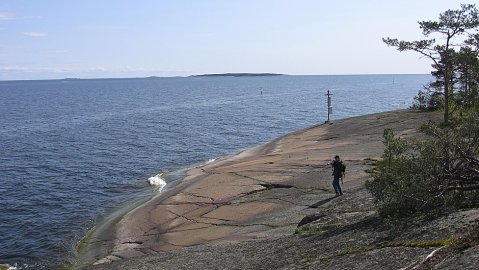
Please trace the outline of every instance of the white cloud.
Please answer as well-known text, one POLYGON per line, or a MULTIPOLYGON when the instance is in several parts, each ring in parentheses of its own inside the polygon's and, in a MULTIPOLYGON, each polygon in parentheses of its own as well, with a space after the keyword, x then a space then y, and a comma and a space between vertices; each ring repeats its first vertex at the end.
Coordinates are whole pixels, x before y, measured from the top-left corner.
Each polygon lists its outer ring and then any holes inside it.
POLYGON ((11 72, 22 72, 27 73, 46 72, 57 73, 66 72, 70 72, 73 70, 69 68, 49 67, 35 67, 15 66, 3 66, 5 67, 0 67, 0 71, 11 72))
POLYGON ((127 66, 123 68, 118 69, 120 70, 118 71, 123 71, 130 72, 134 71, 141 72, 158 72, 169 71, 169 69, 162 68, 158 67, 150 67, 132 66, 127 66))
POLYGON ((0 10, 0 20, 10 20, 14 19, 14 15, 10 13, 3 11, 0 10))
POLYGON ((13 65, 11 66, 4 66, 0 67, 0 72, 11 72, 34 73, 63 73, 67 72, 80 73, 94 73, 98 74, 107 73, 123 73, 146 72, 181 72, 173 69, 168 69, 156 67, 133 67, 129 66, 123 67, 108 68, 100 66, 88 68, 78 68, 56 67, 37 67, 19 66, 13 65))
POLYGON ((48 35, 47 33, 41 32, 23 32, 23 35, 31 37, 44 37, 48 35))

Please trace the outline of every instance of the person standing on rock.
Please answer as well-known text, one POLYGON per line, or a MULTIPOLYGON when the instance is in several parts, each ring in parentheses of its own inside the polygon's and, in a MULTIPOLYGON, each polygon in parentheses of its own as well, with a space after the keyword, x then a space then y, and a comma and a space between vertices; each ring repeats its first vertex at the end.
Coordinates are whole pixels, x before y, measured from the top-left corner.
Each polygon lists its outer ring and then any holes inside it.
POLYGON ((333 181, 332 184, 337 197, 343 195, 339 181, 343 176, 344 170, 345 172, 345 167, 340 159, 341 158, 337 155, 336 155, 331 163, 333 170, 333 174, 332 172, 333 177, 333 181))

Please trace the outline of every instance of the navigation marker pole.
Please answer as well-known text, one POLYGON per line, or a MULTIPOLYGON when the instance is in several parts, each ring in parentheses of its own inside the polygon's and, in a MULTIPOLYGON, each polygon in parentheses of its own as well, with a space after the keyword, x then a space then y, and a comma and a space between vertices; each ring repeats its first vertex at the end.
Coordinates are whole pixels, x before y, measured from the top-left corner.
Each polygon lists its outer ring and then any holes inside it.
POLYGON ((324 95, 327 95, 328 112, 328 118, 326 122, 325 120, 325 123, 329 123, 330 121, 330 114, 332 114, 332 109, 331 96, 334 94, 330 93, 330 90, 327 90, 327 93, 324 95))

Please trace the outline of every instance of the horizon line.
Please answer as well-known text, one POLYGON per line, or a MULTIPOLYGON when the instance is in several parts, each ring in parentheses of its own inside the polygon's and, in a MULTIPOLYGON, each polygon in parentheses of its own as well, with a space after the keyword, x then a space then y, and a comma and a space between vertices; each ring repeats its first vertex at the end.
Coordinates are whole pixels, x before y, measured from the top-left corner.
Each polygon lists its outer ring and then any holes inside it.
POLYGON ((194 78, 222 76, 227 78, 228 74, 231 77, 259 77, 258 75, 264 74, 265 77, 270 76, 353 76, 394 75, 430 75, 430 73, 361 73, 339 74, 296 74, 274 73, 266 73, 260 72, 256 73, 244 72, 227 72, 225 73, 214 73, 194 74, 188 75, 166 76, 156 76, 156 75, 136 77, 101 77, 89 78, 71 77, 61 78, 39 79, 14 79, 0 80, 0 82, 9 82, 32 81, 64 81, 87 80, 103 80, 126 79, 143 79, 178 78, 194 78), (234 76, 234 74, 243 74, 243 76, 234 76), (245 75, 250 74, 251 76, 245 75))

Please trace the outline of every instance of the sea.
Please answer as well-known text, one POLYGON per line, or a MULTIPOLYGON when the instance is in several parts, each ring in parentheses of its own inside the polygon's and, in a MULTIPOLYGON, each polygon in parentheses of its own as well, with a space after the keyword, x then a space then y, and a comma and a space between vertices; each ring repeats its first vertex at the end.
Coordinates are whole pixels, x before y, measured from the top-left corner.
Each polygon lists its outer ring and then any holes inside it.
POLYGON ((432 79, 431 75, 370 75, 296 76, 281 75, 277 76, 255 76, 227 77, 223 76, 115 79, 77 79, 22 81, 0 81, 0 263, 18 269, 65 269, 75 261, 77 254, 76 247, 81 239, 97 224, 116 211, 141 199, 158 193, 181 180, 182 172, 191 167, 259 145, 296 130, 324 122, 328 118, 327 91, 330 90, 332 107, 331 120, 410 107, 417 92, 432 79))

